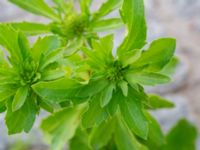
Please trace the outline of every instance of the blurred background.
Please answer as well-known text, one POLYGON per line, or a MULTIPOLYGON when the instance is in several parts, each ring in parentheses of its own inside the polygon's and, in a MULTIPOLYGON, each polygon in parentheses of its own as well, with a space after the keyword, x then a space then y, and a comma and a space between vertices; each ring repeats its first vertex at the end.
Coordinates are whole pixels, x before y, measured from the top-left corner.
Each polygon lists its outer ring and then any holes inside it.
MULTIPOLYGON (((177 39, 177 49, 176 54, 181 61, 173 78, 174 79, 173 83, 164 86, 160 86, 152 88, 147 88, 148 91, 157 93, 171 100, 176 104, 176 108, 168 110, 161 110, 153 112, 161 124, 164 131, 168 131, 179 119, 185 117, 195 124, 200 130, 200 0, 145 0, 146 12, 148 27, 148 41, 161 37, 173 37, 177 39)), ((48 147, 45 142, 39 129, 39 124, 43 114, 37 120, 30 134, 24 134, 12 136, 7 136, 7 130, 4 123, 4 114, 0 114, 0 150, 46 150, 48 147)), ((45 22, 45 19, 28 13, 22 10, 5 0, 0 0, 0 22, 25 21, 23 20, 45 22)), ((96 9, 103 0, 94 0, 96 2, 92 9, 96 9)), ((200 139, 197 142, 197 150, 200 150, 200 139)), ((116 39, 115 43, 119 43, 120 39, 116 39)), ((117 34, 119 34, 124 31, 118 31, 117 34)))

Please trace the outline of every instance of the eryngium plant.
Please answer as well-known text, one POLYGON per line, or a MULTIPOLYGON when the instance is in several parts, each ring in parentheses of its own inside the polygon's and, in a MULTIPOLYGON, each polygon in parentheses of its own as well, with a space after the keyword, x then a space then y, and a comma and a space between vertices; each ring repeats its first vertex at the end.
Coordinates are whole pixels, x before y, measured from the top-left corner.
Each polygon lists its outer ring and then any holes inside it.
POLYGON ((185 150, 195 150, 195 141, 197 134, 195 127, 185 120, 181 120, 169 133, 165 135, 154 117, 150 114, 149 110, 164 108, 172 108, 174 104, 158 95, 146 92, 144 86, 154 86, 171 82, 170 76, 177 64, 177 60, 174 56, 176 44, 175 39, 166 37, 154 40, 150 43, 146 43, 146 35, 147 31, 145 17, 143 0, 108 0, 95 12, 91 12, 90 7, 93 1, 89 0, 79 0, 80 12, 75 9, 74 1, 56 0, 52 0, 54 5, 50 6, 42 0, 9 0, 9 1, 34 14, 44 16, 52 21, 48 24, 44 24, 29 22, 0 24, 0 44, 7 50, 8 55, 4 56, 3 52, 1 53, 0 64, 0 112, 6 112, 6 124, 8 128, 9 134, 19 133, 23 131, 28 132, 32 127, 36 116, 41 108, 52 114, 42 122, 41 127, 48 140, 51 144, 51 149, 56 150, 61 150, 68 141, 69 143, 69 149, 74 150, 185 150), (124 25, 127 31, 124 39, 117 49, 114 48, 114 34, 110 34, 102 37, 98 35, 99 31, 113 30, 124 25), (39 39, 30 47, 26 35, 52 34, 39 39), (103 18, 107 15, 120 7, 120 17, 116 18, 103 18))

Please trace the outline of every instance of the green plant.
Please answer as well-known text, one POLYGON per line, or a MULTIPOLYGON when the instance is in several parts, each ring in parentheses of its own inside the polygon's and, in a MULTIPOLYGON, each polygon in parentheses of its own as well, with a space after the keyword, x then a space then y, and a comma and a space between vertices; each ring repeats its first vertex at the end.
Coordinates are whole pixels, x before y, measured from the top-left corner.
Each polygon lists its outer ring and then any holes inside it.
POLYGON ((53 21, 47 25, 27 22, 17 23, 0 24, 0 44, 7 49, 9 55, 5 57, 1 52, 0 65, 0 108, 1 112, 6 111, 6 123, 10 134, 19 133, 23 131, 27 132, 30 130, 39 111, 42 108, 53 113, 41 123, 41 128, 51 144, 51 149, 61 149, 69 141, 69 148, 73 150, 116 150, 174 150, 178 147, 175 143, 177 139, 181 138, 181 131, 187 129, 187 133, 191 135, 188 142, 183 142, 186 138, 182 138, 180 150, 195 150, 196 129, 186 121, 181 121, 166 137, 163 133, 157 121, 149 112, 149 110, 174 107, 173 103, 157 95, 145 92, 144 86, 152 86, 170 82, 170 76, 177 64, 177 60, 174 56, 176 41, 172 38, 163 38, 155 40, 148 46, 146 46, 146 26, 143 0, 107 0, 96 13, 91 13, 89 8, 92 1, 88 0, 79 0, 81 13, 77 13, 73 6, 73 1, 53 0, 53 7, 48 6, 43 0, 8 0, 13 3, 32 13, 50 18, 53 21), (113 44, 114 36, 110 34, 101 38, 97 32, 104 31, 120 27, 123 25, 127 28, 127 33, 123 41, 115 51, 113 44), (45 33, 50 33, 54 35, 39 38, 31 48, 25 35, 36 35, 45 33), (120 18, 105 19, 104 16, 120 7, 120 18))

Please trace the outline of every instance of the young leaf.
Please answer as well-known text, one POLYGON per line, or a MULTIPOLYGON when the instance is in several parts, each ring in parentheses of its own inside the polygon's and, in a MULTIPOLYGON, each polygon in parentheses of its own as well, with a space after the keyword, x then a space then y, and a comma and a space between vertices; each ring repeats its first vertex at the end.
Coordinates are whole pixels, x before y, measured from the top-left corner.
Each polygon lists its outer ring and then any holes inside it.
POLYGON ((170 75, 174 74, 178 65, 179 65, 179 59, 175 57, 173 57, 169 62, 160 72, 161 74, 170 75))
POLYGON ((127 97, 128 95, 128 83, 125 81, 121 81, 119 84, 120 87, 124 96, 127 97))
POLYGON ((53 10, 53 9, 48 6, 43 0, 9 0, 9 1, 26 10, 37 15, 39 15, 47 17, 55 21, 59 22, 60 20, 58 16, 53 10))
POLYGON ((24 132, 28 133, 32 127, 35 120, 35 119, 37 112, 38 111, 34 102, 33 99, 28 99, 21 108, 14 112, 12 112, 12 102, 11 100, 7 101, 7 111, 5 119, 9 134, 14 134, 19 133, 23 131, 26 131, 24 132))
POLYGON ((128 30, 128 33, 126 37, 123 42, 118 49, 117 52, 119 55, 123 53, 125 51, 127 51, 135 49, 139 49, 143 47, 146 41, 146 26, 145 17, 143 0, 124 0, 123 5, 121 12, 121 15, 124 22, 127 26, 128 30))
POLYGON ((141 55, 141 50, 137 49, 135 50, 125 52, 121 55, 119 57, 120 61, 121 60, 123 67, 127 67, 126 66, 131 64, 138 60, 141 55))
POLYGON ((174 103, 171 102, 157 95, 153 94, 149 95, 149 105, 150 109, 154 109, 169 108, 173 108, 175 106, 174 103))
POLYGON ((29 90, 27 86, 23 86, 25 87, 20 87, 17 91, 14 97, 12 104, 12 111, 14 112, 20 109, 24 104, 27 98, 28 94, 28 90, 29 90))
POLYGON ((176 45, 176 43, 175 39, 169 38, 162 38, 157 40, 156 40, 152 42, 152 43, 148 49, 148 50, 143 52, 142 55, 139 60, 138 59, 134 65, 135 66, 140 66, 149 65, 149 67, 147 69, 150 71, 160 71, 164 66, 168 64, 174 54, 175 49, 176 45))
POLYGON ((126 79, 127 79, 129 83, 138 83, 144 85, 151 85, 164 84, 170 82, 170 78, 164 75, 158 73, 142 72, 138 72, 134 73, 128 72, 126 75, 126 79))
POLYGON ((60 48, 61 44, 61 42, 57 36, 47 36, 43 38, 38 38, 38 39, 34 45, 33 45, 32 49, 32 53, 33 59, 37 62, 39 62, 42 54, 45 55, 49 54, 51 52, 56 49, 60 48))
POLYGON ((197 130, 191 123, 184 119, 181 119, 176 126, 172 128, 170 132, 168 134, 166 138, 167 142, 161 149, 162 150, 196 150, 196 141, 198 133, 197 130))
POLYGON ((113 84, 110 84, 109 86, 104 89, 101 93, 100 102, 102 108, 107 105, 110 101, 112 97, 113 91, 115 87, 113 84))
POLYGON ((92 0, 79 0, 80 5, 81 9, 81 12, 84 14, 89 15, 90 13, 90 6, 92 2, 92 0))
POLYGON ((115 137, 114 135, 116 145, 119 150, 148 150, 148 149, 139 143, 132 132, 131 131, 122 120, 119 120, 116 126, 115 133, 115 137))
POLYGON ((49 33, 50 31, 50 27, 47 25, 38 23, 30 22, 18 22, 16 23, 9 23, 14 29, 19 30, 23 32, 27 35, 35 35, 49 33))
POLYGON ((134 93, 131 92, 131 89, 128 96, 123 98, 121 101, 122 101, 120 105, 120 109, 123 117, 128 126, 135 134, 144 139, 147 139, 149 127, 148 129, 148 123, 146 117, 144 115, 142 108, 141 100, 136 98, 134 94, 134 93))

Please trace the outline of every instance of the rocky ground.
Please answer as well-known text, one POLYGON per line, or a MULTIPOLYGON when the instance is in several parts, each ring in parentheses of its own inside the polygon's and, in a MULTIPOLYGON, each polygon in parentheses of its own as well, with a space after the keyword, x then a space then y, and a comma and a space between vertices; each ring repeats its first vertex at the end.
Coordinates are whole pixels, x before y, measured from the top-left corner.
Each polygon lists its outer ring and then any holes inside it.
MULTIPOLYGON (((174 77, 174 82, 168 85, 156 87, 148 90, 154 91, 175 102, 177 107, 171 110, 162 110, 154 113, 157 117, 161 123, 164 129, 167 130, 179 119, 183 117, 186 117, 193 122, 200 128, 200 60, 200 15, 200 0, 166 0, 145 0, 147 20, 149 29, 148 30, 148 40, 151 41, 162 36, 166 36, 175 37, 177 40, 177 55, 180 59, 181 62, 174 77)), ((1 0, 0 3, 0 22, 30 20, 45 21, 44 19, 28 14, 9 3, 5 0, 1 0)), ((6 143, 13 143, 19 136, 9 137, 8 139, 5 126, 3 122, 3 115, 0 115, 0 150, 5 150, 6 143)), ((37 129, 39 122, 38 121, 30 135, 23 135, 19 137, 25 140, 25 139, 34 144, 42 144, 43 142, 42 138, 40 134, 37 129)), ((200 150, 200 139, 197 145, 199 145, 198 150, 200 150)), ((41 147, 37 149, 45 149, 46 147, 41 146, 41 147)))

